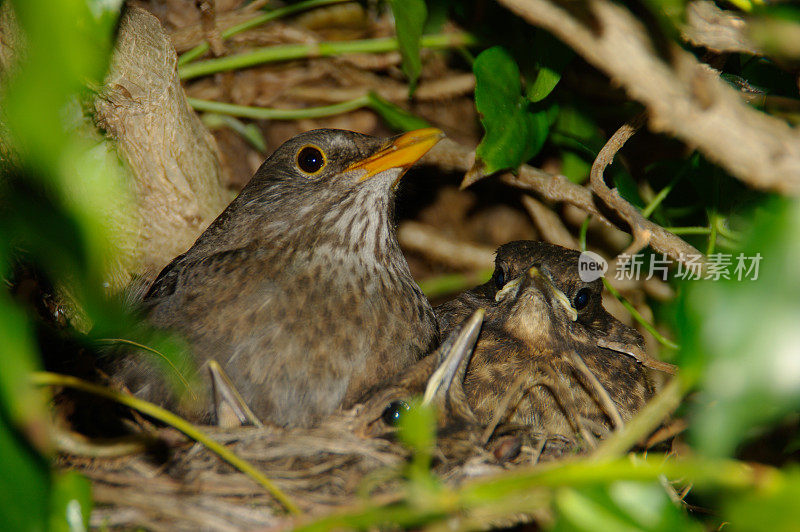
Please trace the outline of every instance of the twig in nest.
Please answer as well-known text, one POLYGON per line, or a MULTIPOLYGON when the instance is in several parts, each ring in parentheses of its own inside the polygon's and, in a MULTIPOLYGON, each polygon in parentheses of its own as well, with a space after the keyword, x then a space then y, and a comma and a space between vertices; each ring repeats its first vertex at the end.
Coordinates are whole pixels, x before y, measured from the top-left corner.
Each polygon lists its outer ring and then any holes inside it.
POLYGON ((200 443, 258 483, 292 514, 301 514, 299 508, 270 480, 248 462, 210 438, 195 426, 184 419, 156 405, 127 394, 120 393, 105 387, 101 386, 67 375, 62 375, 46 372, 34 372, 31 377, 32 383, 43 386, 61 386, 75 389, 112 400, 136 410, 171 426, 200 443))
POLYGON ((646 449, 650 448, 658 444, 668 440, 685 431, 688 427, 688 423, 683 419, 677 419, 668 425, 658 430, 651 436, 646 441, 643 446, 646 449))
POLYGON ((225 50, 220 32, 217 27, 216 22, 216 4, 215 0, 197 0, 197 6, 200 12, 201 26, 206 39, 214 56, 219 56, 224 54, 225 50))
POLYGON ((148 446, 154 444, 157 440, 153 438, 141 437, 124 437, 113 439, 93 440, 55 424, 52 432, 56 447, 59 452, 76 456, 96 458, 113 458, 141 453, 147 450, 148 446))
MULTIPOLYGON (((339 102, 357 98, 370 91, 374 91, 384 99, 394 102, 405 102, 408 97, 408 84, 389 84, 385 77, 373 76, 365 77, 360 86, 350 86, 338 88, 311 86, 296 87, 286 91, 286 95, 292 98, 317 102, 339 102)), ((414 94, 414 100, 418 102, 447 100, 469 94, 474 90, 475 80, 473 74, 455 74, 444 78, 424 81, 419 84, 414 94)), ((373 58, 377 56, 367 56, 373 58)))

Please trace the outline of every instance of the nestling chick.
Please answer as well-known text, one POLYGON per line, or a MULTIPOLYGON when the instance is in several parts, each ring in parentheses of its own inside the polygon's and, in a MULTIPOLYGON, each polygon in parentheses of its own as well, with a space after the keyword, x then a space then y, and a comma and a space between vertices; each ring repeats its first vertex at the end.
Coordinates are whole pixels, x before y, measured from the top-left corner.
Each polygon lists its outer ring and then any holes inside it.
MULTIPOLYGON (((654 393, 644 364, 671 369, 669 365, 650 360, 643 352, 641 335, 612 317, 602 306, 602 280, 584 283, 578 275, 578 252, 550 244, 535 242, 514 242, 503 246, 497 252, 496 269, 492 280, 435 309, 443 332, 452 337, 458 333, 464 320, 478 309, 485 309, 482 328, 471 357, 464 357, 463 368, 450 383, 441 428, 454 424, 482 433, 481 440, 487 441, 497 425, 516 426, 534 434, 563 441, 594 440, 631 418, 654 393)), ((425 359, 367 400, 371 432, 386 430, 402 411, 403 401, 431 386, 435 379, 425 382, 422 375, 433 375, 441 361, 425 359)))

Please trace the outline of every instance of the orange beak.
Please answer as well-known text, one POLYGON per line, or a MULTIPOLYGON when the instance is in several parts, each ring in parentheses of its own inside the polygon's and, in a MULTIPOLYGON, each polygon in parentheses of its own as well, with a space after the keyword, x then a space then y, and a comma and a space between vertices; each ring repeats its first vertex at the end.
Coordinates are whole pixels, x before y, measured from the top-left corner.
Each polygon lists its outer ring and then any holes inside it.
POLYGON ((394 139, 391 143, 374 154, 349 166, 345 171, 358 170, 366 170, 360 181, 364 181, 384 171, 395 168, 402 168, 403 170, 398 178, 398 182, 402 175, 440 140, 444 137, 444 133, 436 128, 425 128, 406 133, 394 139))

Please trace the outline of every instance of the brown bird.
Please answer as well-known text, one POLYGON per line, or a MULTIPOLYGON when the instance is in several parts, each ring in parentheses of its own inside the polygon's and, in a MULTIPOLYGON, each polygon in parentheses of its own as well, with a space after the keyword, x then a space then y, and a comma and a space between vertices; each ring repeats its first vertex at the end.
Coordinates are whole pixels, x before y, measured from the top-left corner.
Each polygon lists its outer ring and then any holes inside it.
POLYGON ((599 346, 625 353, 635 358, 647 367, 672 374, 675 370, 674 366, 649 357, 644 350, 642 336, 634 329, 625 325, 608 313, 602 305, 603 283, 600 278, 586 283, 580 278, 578 266, 580 252, 549 243, 536 241, 514 241, 501 246, 496 250, 495 269, 491 279, 486 283, 463 293, 452 300, 437 306, 435 311, 441 332, 445 335, 470 315, 475 309, 493 306, 497 292, 501 290, 507 282, 522 275, 532 266, 541 267, 548 273, 556 287, 568 298, 577 314, 577 320, 595 340, 599 346))
POLYGON ((580 252, 549 243, 536 241, 514 241, 501 246, 496 250, 495 269, 491 279, 486 283, 463 293, 454 299, 438 306, 435 310, 442 331, 450 331, 454 325, 463 321, 476 308, 494 305, 496 294, 510 281, 522 275, 532 266, 543 267, 551 276, 554 283, 569 299, 578 314, 578 321, 591 330, 597 338, 612 338, 624 343, 642 345, 642 339, 639 333, 615 319, 602 306, 603 283, 600 279, 590 282, 585 282, 580 278, 578 267, 580 252))
MULTIPOLYGON (((371 386, 404 369, 432 350, 438 339, 437 323, 430 305, 414 281, 397 242, 393 220, 394 192, 401 175, 442 137, 441 131, 432 128, 411 132, 389 141, 343 130, 317 130, 304 133, 284 143, 267 159, 238 196, 184 254, 174 259, 156 279, 142 301, 149 323, 180 333, 190 344, 197 366, 218 362, 233 388, 259 419, 284 426, 310 426, 338 407, 348 407, 371 386)), ((170 402, 167 387, 141 358, 126 357, 115 372, 133 394, 164 403, 199 421, 213 421, 215 410, 207 388, 189 408, 170 402)))
MULTIPOLYGON (((633 356, 598 345, 599 336, 593 326, 580 322, 575 299, 570 299, 556 285, 545 267, 531 266, 526 273, 510 281, 496 294, 495 304, 488 309, 483 331, 472 357, 464 383, 468 401, 480 425, 489 426, 504 423, 528 427, 535 433, 583 440, 592 445, 594 435, 602 436, 631 419, 652 395, 653 388, 645 368, 633 356)), ((626 343, 639 335, 630 329, 618 341, 631 349, 640 348, 641 337, 632 345, 626 343)), ((625 330, 625 326, 618 322, 619 330, 625 330)))
MULTIPOLYGON (((471 426, 481 443, 487 443, 498 426, 523 428, 529 434, 564 447, 564 442, 593 441, 632 417, 653 393, 653 388, 641 360, 651 362, 643 353, 641 335, 612 317, 602 306, 602 281, 582 282, 578 274, 578 251, 538 242, 514 242, 499 247, 493 280, 436 308, 442 332, 450 338, 469 329, 475 318, 475 309, 486 309, 482 327, 472 354, 461 359, 462 370, 447 370, 462 377, 449 380, 441 425, 471 426)), ((438 386, 442 357, 437 361, 426 359, 365 400, 363 430, 372 435, 386 430, 401 416, 409 397, 438 386)))

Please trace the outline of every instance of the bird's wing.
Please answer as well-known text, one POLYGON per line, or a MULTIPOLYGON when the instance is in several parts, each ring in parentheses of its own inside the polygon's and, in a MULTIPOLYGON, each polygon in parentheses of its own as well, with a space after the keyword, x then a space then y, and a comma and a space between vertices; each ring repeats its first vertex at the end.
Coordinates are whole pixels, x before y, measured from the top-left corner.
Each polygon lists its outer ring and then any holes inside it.
POLYGON ((264 261, 256 260, 256 251, 246 246, 240 248, 224 250, 201 256, 191 255, 191 250, 173 260, 159 275, 151 286, 144 299, 145 305, 152 308, 168 302, 168 306, 173 309, 180 306, 182 301, 190 297, 199 296, 212 302, 224 295, 223 291, 230 292, 233 287, 245 288, 249 282, 258 279, 262 289, 269 283, 270 272, 265 271, 264 261))
POLYGON ((147 291, 142 299, 145 301, 167 297, 174 294, 180 273, 188 255, 184 253, 172 260, 159 274, 147 291))

